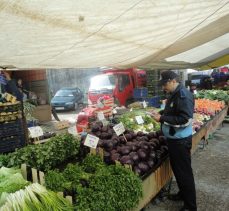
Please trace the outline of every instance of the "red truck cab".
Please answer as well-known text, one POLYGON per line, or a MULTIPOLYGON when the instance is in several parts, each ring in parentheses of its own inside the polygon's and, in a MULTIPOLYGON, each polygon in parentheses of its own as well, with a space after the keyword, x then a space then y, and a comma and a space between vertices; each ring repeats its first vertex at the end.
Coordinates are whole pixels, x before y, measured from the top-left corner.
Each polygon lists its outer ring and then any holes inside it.
POLYGON ((133 93, 135 88, 140 87, 144 87, 146 84, 146 71, 135 68, 130 68, 128 69, 111 69, 103 70, 102 74, 97 75, 92 78, 91 79, 88 95, 88 100, 89 104, 96 104, 99 98, 105 95, 109 96, 114 97, 116 103, 120 104, 121 105, 126 105, 131 102, 133 101, 133 93))

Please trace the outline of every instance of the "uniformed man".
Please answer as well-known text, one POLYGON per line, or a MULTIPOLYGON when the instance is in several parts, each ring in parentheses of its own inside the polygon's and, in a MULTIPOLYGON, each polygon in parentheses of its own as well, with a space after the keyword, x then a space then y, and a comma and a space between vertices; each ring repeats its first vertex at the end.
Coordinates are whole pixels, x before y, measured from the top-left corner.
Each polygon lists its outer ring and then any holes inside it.
POLYGON ((168 196, 170 200, 184 200, 184 205, 181 209, 181 211, 188 210, 197 211, 196 200, 196 195, 194 179, 192 170, 191 165, 191 155, 190 151, 192 146, 192 121, 194 109, 194 98, 192 93, 186 89, 183 85, 178 82, 178 75, 174 72, 169 70, 165 71, 161 74, 161 79, 159 82, 165 92, 170 94, 165 106, 165 110, 160 113, 152 113, 152 117, 157 121, 161 123, 163 135, 167 138, 170 160, 171 166, 177 182, 179 188, 179 192, 177 194, 168 196))

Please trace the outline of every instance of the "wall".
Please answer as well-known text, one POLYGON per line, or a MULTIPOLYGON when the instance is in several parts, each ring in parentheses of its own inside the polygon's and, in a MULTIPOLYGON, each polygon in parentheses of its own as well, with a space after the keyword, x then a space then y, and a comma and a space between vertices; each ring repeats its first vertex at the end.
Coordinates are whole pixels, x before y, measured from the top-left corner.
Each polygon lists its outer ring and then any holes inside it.
POLYGON ((22 79, 23 83, 24 89, 28 90, 28 91, 36 93, 37 97, 41 100, 44 100, 46 104, 47 103, 49 102, 48 87, 46 77, 46 70, 34 70, 30 69, 32 70, 22 70, 13 72, 13 78, 16 79, 22 79))
POLYGON ((54 95, 60 88, 67 87, 78 87, 85 93, 87 93, 89 88, 90 78, 95 75, 99 74, 99 68, 83 68, 81 69, 57 69, 59 70, 53 69, 48 69, 46 70, 46 74, 48 82, 50 92, 53 91, 54 95))

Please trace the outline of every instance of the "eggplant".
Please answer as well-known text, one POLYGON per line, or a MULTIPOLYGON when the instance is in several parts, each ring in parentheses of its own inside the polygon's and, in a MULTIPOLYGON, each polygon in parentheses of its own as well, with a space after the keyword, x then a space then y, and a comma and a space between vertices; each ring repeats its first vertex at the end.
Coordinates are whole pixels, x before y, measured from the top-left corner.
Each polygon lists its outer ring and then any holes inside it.
POLYGON ((92 132, 95 133, 99 131, 100 129, 99 125, 95 124, 94 124, 91 129, 92 132))
POLYGON ((110 152, 104 150, 104 158, 109 158, 110 156, 110 152))
POLYGON ((140 137, 144 135, 144 133, 140 131, 138 133, 137 131, 137 136, 140 137))
POLYGON ((99 139, 98 144, 97 146, 103 148, 103 140, 99 139))
POLYGON ((123 136, 119 137, 119 139, 120 143, 125 144, 126 142, 125 138, 123 136))
POLYGON ((143 136, 142 139, 147 142, 149 141, 149 138, 147 136, 143 136))
POLYGON ((120 158, 120 162, 123 164, 126 164, 133 165, 133 161, 131 160, 130 156, 126 155, 120 158))
POLYGON ((132 135, 130 134, 125 134, 126 139, 127 141, 131 141, 132 139, 132 135))
POLYGON ((146 152, 150 151, 150 147, 148 145, 145 145, 141 146, 141 149, 145 150, 146 152))
POLYGON ((146 154, 145 150, 141 149, 140 148, 137 152, 139 156, 140 159, 142 160, 146 160, 147 158, 147 152, 146 154))
POLYGON ((112 150, 114 146, 112 141, 110 140, 103 140, 103 145, 106 150, 111 151, 112 150))
POLYGON ((123 146, 120 151, 121 151, 121 154, 124 155, 128 155, 129 154, 131 150, 130 151, 130 147, 126 146, 123 146))
POLYGON ((141 162, 139 163, 138 164, 138 168, 144 173, 146 173, 149 169, 149 167, 147 163, 145 162, 141 162))
POLYGON ((147 135, 149 139, 156 138, 157 136, 156 132, 151 132, 147 134, 147 135))
POLYGON ((149 155, 150 159, 155 159, 156 157, 156 153, 155 152, 151 152, 149 155))
POLYGON ((140 148, 135 144, 131 145, 133 146, 130 146, 131 151, 135 152, 136 151, 140 148))
POLYGON ((126 146, 133 146, 135 144, 132 142, 128 142, 127 141, 126 146))
POLYGON ((154 160, 149 160, 147 163, 150 169, 152 169, 155 165, 155 164, 154 160))
POLYGON ((110 158, 111 156, 111 161, 115 162, 117 159, 117 162, 120 158, 121 157, 119 153, 113 153, 115 154, 111 154, 110 158))
POLYGON ((101 129, 102 132, 107 132, 108 131, 108 127, 107 126, 103 126, 101 129))
POLYGON ((134 166, 133 169, 134 173, 140 176, 143 174, 143 173, 139 167, 138 166, 134 166))
POLYGON ((132 137, 132 139, 135 139, 137 136, 137 134, 132 131, 130 132, 132 133, 130 133, 132 137))
POLYGON ((96 133, 95 131, 95 135, 98 137, 101 137, 101 133, 102 132, 98 131, 96 133))
POLYGON ((113 134, 111 139, 113 139, 111 140, 115 139, 119 141, 119 137, 115 134, 113 134))
POLYGON ((130 157, 133 161, 133 162, 137 163, 140 159, 138 153, 136 152, 131 152, 129 156, 130 156, 130 157))
POLYGON ((138 142, 142 141, 141 137, 139 136, 137 136, 136 139, 138 142))

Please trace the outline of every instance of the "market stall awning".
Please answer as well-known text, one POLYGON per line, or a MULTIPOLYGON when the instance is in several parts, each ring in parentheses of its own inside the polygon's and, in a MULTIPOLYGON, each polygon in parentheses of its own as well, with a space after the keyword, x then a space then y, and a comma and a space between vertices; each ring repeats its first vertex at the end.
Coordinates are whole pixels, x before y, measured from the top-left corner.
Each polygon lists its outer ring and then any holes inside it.
MULTIPOLYGON (((223 0, 200 1, 196 0, 163 0, 159 1, 151 0, 112 0, 108 1, 98 0, 69 0, 65 1, 57 0, 48 1, 42 0, 38 1, 22 0, 0 0, 0 42, 1 46, 0 57, 0 66, 14 66, 20 68, 72 68, 109 66, 116 67, 124 67, 137 66, 147 68, 181 68, 202 66, 228 54, 229 42, 228 36, 229 28, 229 0, 223 0), (201 55, 201 47, 205 49, 205 54, 201 55), (221 47, 211 48, 212 44, 221 47), (200 51, 195 49, 200 47, 200 51)), ((229 63, 227 56, 225 63, 229 63)))

